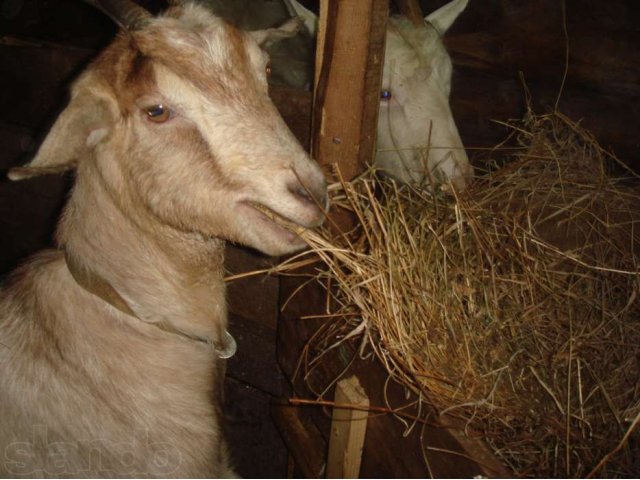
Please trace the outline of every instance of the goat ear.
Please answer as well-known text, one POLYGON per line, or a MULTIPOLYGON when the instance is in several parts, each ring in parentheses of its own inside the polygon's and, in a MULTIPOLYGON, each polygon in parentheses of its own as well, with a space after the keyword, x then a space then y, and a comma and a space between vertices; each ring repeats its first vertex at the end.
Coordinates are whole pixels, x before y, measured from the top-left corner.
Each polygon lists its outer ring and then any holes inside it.
POLYGON ((467 6, 469 0, 453 0, 425 17, 425 21, 431 24, 438 32, 441 36, 445 34, 457 18, 467 6))
POLYGON ((318 21, 318 17, 311 11, 306 8, 295 0, 285 0, 285 3, 291 15, 296 15, 302 19, 306 28, 310 34, 311 38, 315 38, 316 34, 318 21))
POLYGON ((253 31, 249 32, 251 35, 261 47, 266 47, 273 43, 283 39, 295 36, 303 27, 303 20, 299 17, 293 17, 288 20, 279 27, 253 31))
POLYGON ((33 159, 26 165, 9 169, 8 178, 15 181, 26 179, 39 175, 61 173, 72 168, 109 134, 111 125, 111 118, 106 100, 100 98, 82 90, 73 95, 69 104, 58 117, 33 159))

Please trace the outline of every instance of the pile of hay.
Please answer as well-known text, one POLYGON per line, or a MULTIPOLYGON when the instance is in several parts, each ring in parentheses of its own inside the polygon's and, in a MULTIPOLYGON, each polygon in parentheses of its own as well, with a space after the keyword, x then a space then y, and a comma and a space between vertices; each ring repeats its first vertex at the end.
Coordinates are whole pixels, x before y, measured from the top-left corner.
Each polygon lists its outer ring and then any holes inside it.
POLYGON ((345 339, 361 341, 361 348, 373 350, 392 377, 423 397, 442 414, 454 415, 482 434, 499 459, 517 475, 547 477, 632 476, 640 471, 640 442, 635 431, 640 421, 640 304, 637 297, 640 286, 640 203, 637 188, 607 173, 611 158, 584 130, 560 114, 530 117, 514 126, 520 146, 503 166, 479 178, 468 192, 430 195, 366 175, 354 182, 342 184, 335 201, 356 214, 361 224, 348 235, 306 232, 306 240, 329 268, 319 273, 319 280, 333 282, 332 299, 342 317, 332 320, 318 341, 325 349, 345 339))

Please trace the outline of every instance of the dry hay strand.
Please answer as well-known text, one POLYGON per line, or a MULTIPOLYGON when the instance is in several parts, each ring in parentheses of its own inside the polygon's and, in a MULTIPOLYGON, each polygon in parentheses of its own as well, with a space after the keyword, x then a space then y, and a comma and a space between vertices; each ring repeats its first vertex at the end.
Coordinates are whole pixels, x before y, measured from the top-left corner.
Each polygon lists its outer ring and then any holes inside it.
POLYGON ((367 175, 337 187, 334 203, 353 212, 361 224, 346 236, 322 232, 304 232, 305 239, 328 268, 317 273, 319 282, 332 282, 331 301, 337 307, 315 344, 324 356, 341 342, 358 341, 360 350, 372 349, 392 377, 428 401, 441 415, 448 414, 463 419, 467 426, 482 433, 497 457, 518 476, 582 477, 592 475, 613 477, 635 475, 639 470, 640 449, 636 429, 640 416, 640 310, 637 298, 640 282, 638 259, 640 207, 635 188, 608 173, 612 157, 581 127, 559 113, 541 116, 530 115, 523 121, 510 124, 516 133, 520 147, 504 166, 479 178, 465 194, 424 193, 367 175))

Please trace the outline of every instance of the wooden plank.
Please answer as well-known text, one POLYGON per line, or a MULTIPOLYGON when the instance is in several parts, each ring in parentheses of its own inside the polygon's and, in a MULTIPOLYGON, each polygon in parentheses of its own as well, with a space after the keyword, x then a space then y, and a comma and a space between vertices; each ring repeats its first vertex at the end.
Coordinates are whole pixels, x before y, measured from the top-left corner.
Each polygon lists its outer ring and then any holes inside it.
POLYGON ((274 421, 297 467, 305 478, 322 478, 325 468, 324 453, 326 449, 326 443, 315 425, 306 417, 300 414, 300 408, 294 407, 288 404, 279 404, 273 403, 271 411, 274 421))
POLYGON ((378 114, 379 98, 388 12, 388 0, 321 0, 316 67, 317 72, 314 104, 312 153, 321 165, 338 165, 343 176, 349 180, 360 173, 373 158, 375 151, 375 136, 378 114))
POLYGON ((352 376, 337 382, 335 394, 335 405, 349 405, 362 407, 366 410, 347 408, 334 407, 333 412, 327 464, 327 478, 358 478, 359 474, 367 426, 369 400, 356 376, 352 376))
MULTIPOLYGON (((314 97, 312 152, 321 165, 330 171, 332 165, 339 165, 343 178, 350 179, 362 171, 366 163, 370 162, 375 152, 375 139, 388 11, 388 0, 321 0, 316 65, 317 76, 314 97)), ((298 319, 307 314, 317 312, 316 308, 322 308, 324 292, 315 285, 308 285, 300 289, 302 283, 299 279, 283 277, 281 281, 281 304, 288 304, 281 316, 278 353, 280 364, 291 379, 294 374, 301 348, 318 326, 318 322, 310 320, 300 324, 298 319), (288 302, 292 292, 298 292, 292 302, 288 302)), ((342 222, 336 220, 336 213, 332 212, 334 224, 342 222)))
MULTIPOLYGON (((331 165, 339 164, 342 175, 348 180, 360 172, 373 157, 375 149, 375 138, 388 10, 388 0, 323 0, 321 3, 316 66, 317 77, 315 84, 312 150, 319 163, 331 170, 331 165)), ((301 348, 319 325, 317 321, 311 320, 299 321, 300 317, 317 311, 323 305, 325 294, 316 284, 301 285, 305 280, 285 276, 281 280, 281 304, 288 304, 281 316, 278 343, 278 360, 289 378, 293 378, 301 348), (292 292, 299 292, 291 302, 287 303, 292 292)))
POLYGON ((344 375, 357 375, 360 380, 372 406, 396 408, 402 407, 402 412, 407 415, 421 417, 426 423, 417 423, 410 430, 411 421, 407 416, 405 424, 393 415, 371 415, 368 421, 367 436, 363 452, 360 474, 362 478, 423 478, 427 477, 440 478, 462 477, 469 478, 481 476, 489 478, 508 478, 514 475, 501 465, 475 433, 449 418, 443 418, 425 403, 419 408, 415 405, 407 408, 418 398, 413 394, 408 395, 406 389, 393 381, 388 381, 388 374, 380 362, 357 359, 344 375))
MULTIPOLYGON (((375 140, 388 10, 388 0, 321 0, 317 49, 316 74, 312 128, 312 153, 323 167, 338 165, 344 178, 351 179, 364 169, 365 165, 372 160, 375 152, 375 140)), ((286 308, 281 317, 278 350, 279 361, 292 379, 299 353, 310 333, 316 330, 318 322, 309 320, 300 323, 299 318, 323 304, 324 292, 316 285, 306 285, 286 308)), ((285 304, 292 292, 298 291, 302 282, 298 279, 284 277, 281 281, 281 302, 285 304)))

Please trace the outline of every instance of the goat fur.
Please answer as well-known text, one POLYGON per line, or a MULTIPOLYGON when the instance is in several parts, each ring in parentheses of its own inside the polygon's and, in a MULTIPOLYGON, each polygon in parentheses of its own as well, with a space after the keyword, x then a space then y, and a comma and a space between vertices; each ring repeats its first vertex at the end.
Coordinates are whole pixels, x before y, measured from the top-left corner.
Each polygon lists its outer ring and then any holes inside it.
POLYGON ((223 270, 224 240, 240 242, 270 254, 285 254, 304 246, 300 238, 270 221, 251 204, 261 204, 300 226, 313 227, 322 222, 327 189, 322 172, 297 143, 268 97, 265 70, 267 59, 252 36, 231 27, 201 7, 190 5, 172 8, 137 31, 122 32, 73 85, 70 104, 59 117, 32 162, 9 173, 15 179, 76 168, 76 181, 56 232, 58 248, 39 253, 12 274, 0 292, 0 477, 233 477, 219 412, 224 369, 210 345, 156 327, 162 323, 191 336, 220 341, 227 324, 223 270), (107 281, 131 307, 136 316, 127 315, 79 285, 69 271, 64 252, 79 266, 107 281), (161 125, 149 121, 144 108, 158 103, 172 107, 172 117, 161 125))

